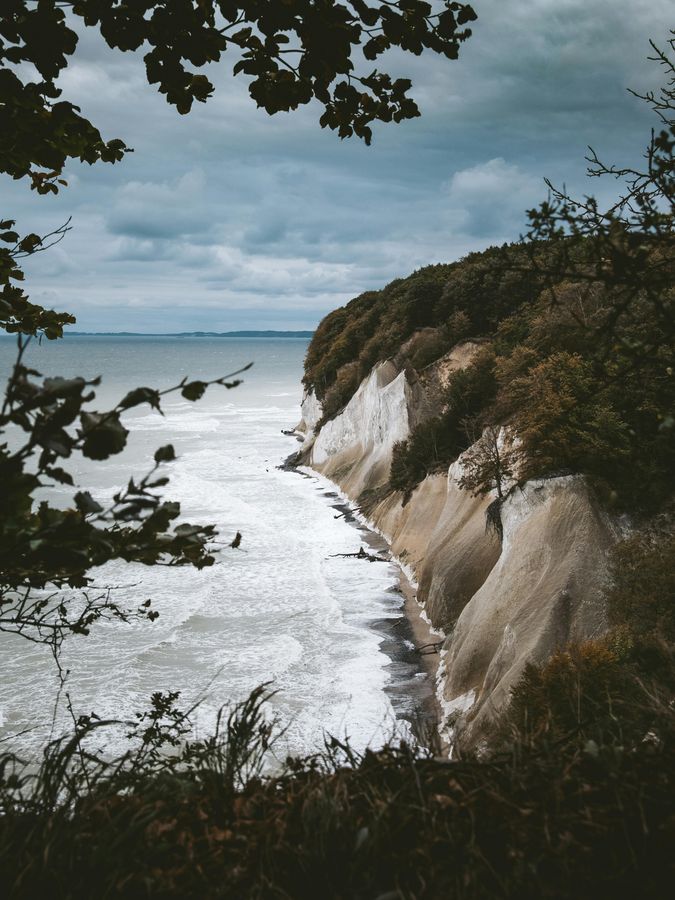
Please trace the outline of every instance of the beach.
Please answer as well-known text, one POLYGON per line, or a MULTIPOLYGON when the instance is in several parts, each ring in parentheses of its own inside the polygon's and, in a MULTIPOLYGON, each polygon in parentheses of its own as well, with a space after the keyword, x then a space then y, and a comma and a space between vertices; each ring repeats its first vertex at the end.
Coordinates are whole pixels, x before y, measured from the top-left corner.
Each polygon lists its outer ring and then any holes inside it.
POLYGON ((388 565, 393 567, 394 583, 388 590, 400 597, 399 616, 372 620, 371 626, 382 638, 380 650, 390 658, 389 672, 390 680, 383 688, 391 700, 396 716, 407 720, 415 736, 422 742, 432 743, 438 736, 438 727, 442 720, 442 710, 436 692, 437 677, 441 658, 437 650, 442 637, 434 630, 424 616, 422 607, 416 600, 417 589, 405 566, 391 554, 390 546, 384 537, 371 527, 356 505, 346 497, 339 487, 324 476, 305 466, 294 468, 292 455, 283 467, 317 482, 324 487, 323 496, 338 513, 339 517, 358 530, 366 556, 358 562, 362 567, 388 565), (369 561, 367 556, 386 558, 387 562, 369 561))

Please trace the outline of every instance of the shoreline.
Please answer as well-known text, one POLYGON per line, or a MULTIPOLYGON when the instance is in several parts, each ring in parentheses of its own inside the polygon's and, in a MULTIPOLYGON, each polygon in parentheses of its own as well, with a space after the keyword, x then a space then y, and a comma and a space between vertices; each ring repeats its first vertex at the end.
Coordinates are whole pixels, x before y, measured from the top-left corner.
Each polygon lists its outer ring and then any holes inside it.
MULTIPOLYGON (((423 608, 417 601, 417 591, 403 569, 399 566, 400 574, 399 579, 404 601, 404 613, 410 625, 414 638, 415 647, 419 648, 427 644, 437 644, 441 639, 432 629, 428 621, 422 616, 423 608)), ((439 647, 437 652, 418 652, 421 666, 426 673, 432 688, 432 693, 427 702, 428 715, 433 718, 436 728, 440 730, 443 719, 443 711, 437 693, 441 656, 439 647)))
POLYGON ((310 467, 297 465, 296 454, 291 454, 279 467, 307 478, 324 487, 323 495, 331 507, 341 513, 346 522, 358 530, 362 536, 364 549, 388 556, 388 563, 397 569, 396 584, 389 590, 402 598, 399 617, 374 619, 369 626, 383 637, 379 649, 390 659, 391 681, 383 688, 390 698, 396 717, 407 720, 415 737, 423 744, 442 751, 446 747, 440 732, 443 719, 443 711, 437 693, 441 657, 439 652, 420 652, 419 648, 439 642, 440 638, 423 615, 423 610, 416 598, 416 588, 401 562, 393 555, 389 543, 382 534, 374 529, 335 483, 310 467))

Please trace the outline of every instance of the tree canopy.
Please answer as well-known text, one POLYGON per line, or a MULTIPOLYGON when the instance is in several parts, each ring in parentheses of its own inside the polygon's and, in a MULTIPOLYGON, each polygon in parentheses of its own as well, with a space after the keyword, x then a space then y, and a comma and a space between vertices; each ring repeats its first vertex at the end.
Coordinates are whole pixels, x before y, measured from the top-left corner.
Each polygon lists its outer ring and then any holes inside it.
POLYGON ((57 192, 65 162, 70 158, 89 163, 120 161, 130 148, 120 139, 105 140, 97 127, 63 96, 57 79, 78 49, 77 25, 97 29, 110 47, 120 51, 143 51, 147 78, 182 115, 189 112, 194 102, 205 102, 215 90, 211 81, 200 70, 231 52, 234 75, 248 76, 251 98, 269 114, 293 110, 316 99, 323 107, 320 125, 337 131, 341 138, 355 135, 370 143, 373 121, 398 122, 420 115, 417 105, 409 94, 412 82, 371 67, 391 47, 419 56, 425 49, 456 60, 461 43, 472 34, 466 26, 477 17, 469 3, 403 0, 368 3, 363 0, 282 0, 272 3, 267 0, 108 0, 4 0, 0 20, 0 170, 15 178, 30 177, 32 187, 42 193, 57 192))

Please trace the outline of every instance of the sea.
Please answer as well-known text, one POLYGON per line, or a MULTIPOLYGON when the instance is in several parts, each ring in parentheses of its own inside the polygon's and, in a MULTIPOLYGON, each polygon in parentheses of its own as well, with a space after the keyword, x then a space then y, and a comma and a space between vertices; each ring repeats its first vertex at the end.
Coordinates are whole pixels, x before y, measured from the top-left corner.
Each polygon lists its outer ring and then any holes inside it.
MULTIPOLYGON (((179 691, 180 706, 192 709, 193 737, 207 737, 213 730, 219 710, 240 701, 263 682, 273 694, 266 707, 281 733, 274 750, 280 757, 319 751, 328 737, 347 738, 357 751, 408 733, 417 712, 414 685, 425 677, 412 652, 396 563, 374 563, 340 554, 356 553, 361 546, 382 548, 324 478, 282 467, 286 458, 298 448, 297 438, 284 434, 299 422, 306 339, 157 336, 70 336, 58 341, 33 342, 27 351, 26 364, 44 375, 102 377, 91 409, 107 409, 135 386, 169 388, 184 378, 210 380, 254 363, 234 390, 214 386, 195 404, 172 392, 163 399, 163 415, 145 406, 128 412, 123 420, 130 433, 126 451, 100 464, 77 457, 67 461, 79 488, 103 503, 130 479, 147 473, 156 447, 172 442, 178 459, 165 467, 171 483, 163 489, 166 498, 181 502, 181 521, 216 524, 219 533, 216 565, 202 570, 114 563, 93 571, 94 590, 111 587, 116 598, 132 607, 150 597, 160 616, 155 622, 99 622, 88 635, 67 638, 62 651, 63 686, 49 650, 12 634, 0 634, 0 752, 10 749, 29 759, 38 757, 45 742, 67 731, 74 715, 91 714, 128 722, 147 707, 153 692, 179 691), (237 550, 228 546, 239 531, 243 537, 237 550)), ((14 340, 0 338, 0 377, 7 377, 15 355, 14 340)), ((124 731, 112 729, 105 750, 113 755, 124 750, 124 731)), ((74 488, 49 488, 50 503, 68 506, 74 488)))

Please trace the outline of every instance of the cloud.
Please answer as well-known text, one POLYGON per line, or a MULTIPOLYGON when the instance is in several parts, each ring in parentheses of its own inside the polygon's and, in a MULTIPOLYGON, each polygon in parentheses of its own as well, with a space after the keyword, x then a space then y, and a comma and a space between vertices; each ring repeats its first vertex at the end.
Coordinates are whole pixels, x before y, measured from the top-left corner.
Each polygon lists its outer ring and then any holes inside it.
POLYGON ((541 199, 544 187, 542 179, 525 172, 516 165, 507 163, 504 159, 498 157, 454 173, 447 187, 449 212, 457 229, 470 236, 489 237, 498 242, 514 237, 522 226, 525 208, 534 206, 541 199))
POLYGON ((648 38, 664 39, 672 18, 671 0, 521 0, 476 0, 479 19, 457 62, 395 53, 385 62, 397 76, 411 76, 423 117, 402 125, 376 125, 373 147, 339 139, 318 126, 319 105, 271 118, 251 103, 244 78, 231 78, 232 59, 208 72, 217 87, 214 98, 180 117, 146 81, 142 55, 113 53, 91 29, 83 29, 76 57, 61 80, 64 90, 108 137, 121 137, 136 150, 117 166, 70 165, 70 187, 57 197, 39 198, 20 183, 4 183, 2 215, 18 219, 22 230, 48 231, 72 215, 74 229, 60 246, 27 262, 28 288, 57 307, 73 310, 84 329, 165 330, 242 327, 313 327, 326 312, 364 290, 376 288, 425 264, 455 259, 491 243, 516 239, 526 226, 525 210, 545 198, 544 175, 578 193, 591 190, 607 197, 617 188, 613 181, 586 183, 583 156, 589 143, 611 161, 637 163, 651 123, 641 104, 625 92, 628 85, 643 90, 658 85, 659 68, 647 62, 648 38))
POLYGON ((204 233, 214 224, 205 214, 205 199, 206 178, 201 170, 190 170, 174 181, 148 182, 130 181, 117 193, 112 207, 106 217, 107 228, 111 233, 135 237, 140 239, 167 238, 204 233))

